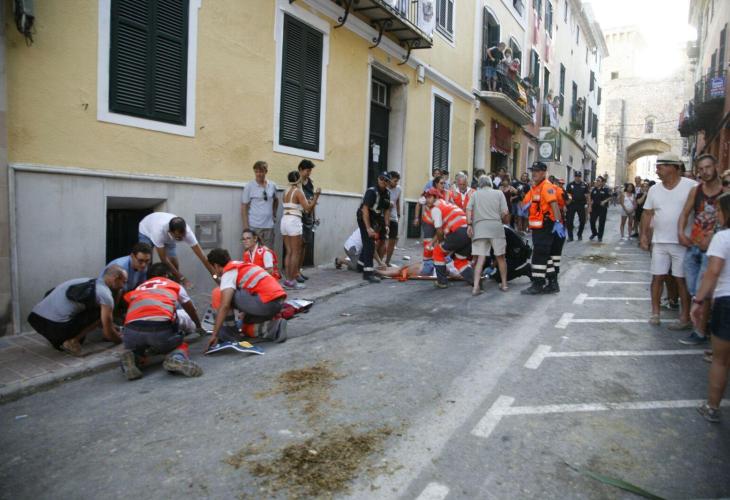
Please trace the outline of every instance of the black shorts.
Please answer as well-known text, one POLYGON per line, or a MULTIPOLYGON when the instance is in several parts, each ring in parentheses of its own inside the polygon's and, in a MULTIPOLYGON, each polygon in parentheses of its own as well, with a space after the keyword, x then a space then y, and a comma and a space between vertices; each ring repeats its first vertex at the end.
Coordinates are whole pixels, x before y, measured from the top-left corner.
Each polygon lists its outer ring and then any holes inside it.
POLYGON ((711 315, 710 327, 712 335, 722 340, 730 342, 730 296, 725 296, 714 299, 711 315))
POLYGON ((34 330, 40 334, 48 340, 54 348, 59 349, 65 341, 75 337, 86 328, 100 319, 100 308, 97 307, 90 310, 85 310, 81 312, 68 321, 63 323, 51 321, 32 312, 30 314, 28 318, 28 322, 34 330))
POLYGON ((389 223, 390 230, 389 233, 389 239, 397 239, 398 235, 399 225, 398 221, 393 221, 392 219, 389 223))

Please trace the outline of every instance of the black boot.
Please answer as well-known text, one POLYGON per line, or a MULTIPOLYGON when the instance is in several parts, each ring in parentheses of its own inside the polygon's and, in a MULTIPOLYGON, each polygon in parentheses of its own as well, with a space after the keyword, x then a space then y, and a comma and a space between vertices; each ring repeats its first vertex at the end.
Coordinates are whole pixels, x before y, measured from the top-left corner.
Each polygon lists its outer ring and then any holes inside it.
POLYGON ((363 275, 363 280, 373 284, 382 282, 381 281, 381 279, 372 272, 364 272, 363 275))
POLYGON ((558 282, 557 277, 551 277, 553 278, 548 278, 547 285, 543 288, 543 293, 548 294, 559 293, 560 291, 559 283, 558 282))
POLYGON ((521 294, 526 295, 537 295, 545 293, 544 291, 545 285, 545 278, 534 278, 532 283, 530 287, 521 291, 521 294))
POLYGON ((437 279, 434 285, 438 288, 448 288, 448 273, 447 269, 445 265, 435 265, 436 275, 437 279))
POLYGON ((460 273, 462 277, 469 286, 473 286, 475 277, 473 268, 470 265, 465 268, 460 273))

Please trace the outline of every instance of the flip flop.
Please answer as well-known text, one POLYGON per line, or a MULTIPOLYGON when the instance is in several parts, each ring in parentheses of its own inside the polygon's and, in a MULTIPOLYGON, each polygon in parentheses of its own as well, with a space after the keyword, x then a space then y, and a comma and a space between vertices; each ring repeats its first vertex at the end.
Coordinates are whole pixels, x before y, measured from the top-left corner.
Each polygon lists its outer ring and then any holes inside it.
POLYGON ((660 325, 660 316, 656 314, 652 315, 651 315, 649 319, 649 324, 652 325, 660 325))
POLYGON ((472 292, 472 296, 476 296, 480 295, 484 293, 483 290, 479 289, 475 291, 473 289, 472 292))
POLYGON ((509 289, 508 285, 503 287, 500 283, 499 285, 499 290, 503 292, 507 292, 509 289))

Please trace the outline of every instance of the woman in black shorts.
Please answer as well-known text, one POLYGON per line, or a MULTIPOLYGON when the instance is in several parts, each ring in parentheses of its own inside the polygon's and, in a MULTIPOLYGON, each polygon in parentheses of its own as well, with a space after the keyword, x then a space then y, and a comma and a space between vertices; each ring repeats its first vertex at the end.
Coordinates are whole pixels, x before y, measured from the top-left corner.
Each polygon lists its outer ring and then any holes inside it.
POLYGON ((693 300, 691 316, 696 326, 701 320, 701 313, 704 301, 712 300, 710 328, 712 335, 712 361, 709 377, 708 401, 702 404, 697 410, 709 422, 720 422, 719 406, 726 386, 730 367, 730 262, 730 202, 730 193, 724 193, 717 200, 718 209, 717 216, 721 230, 714 235, 707 251, 708 265, 699 289, 693 300))

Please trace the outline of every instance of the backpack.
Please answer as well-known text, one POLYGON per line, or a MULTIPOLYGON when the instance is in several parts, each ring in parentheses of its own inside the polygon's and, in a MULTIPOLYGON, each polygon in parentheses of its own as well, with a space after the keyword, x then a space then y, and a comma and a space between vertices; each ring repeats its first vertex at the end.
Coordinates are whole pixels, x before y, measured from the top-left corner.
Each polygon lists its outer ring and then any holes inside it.
POLYGON ((89 310, 99 306, 96 301, 96 279, 91 279, 84 282, 69 286, 66 292, 66 297, 70 300, 81 304, 85 306, 87 310, 89 310))

